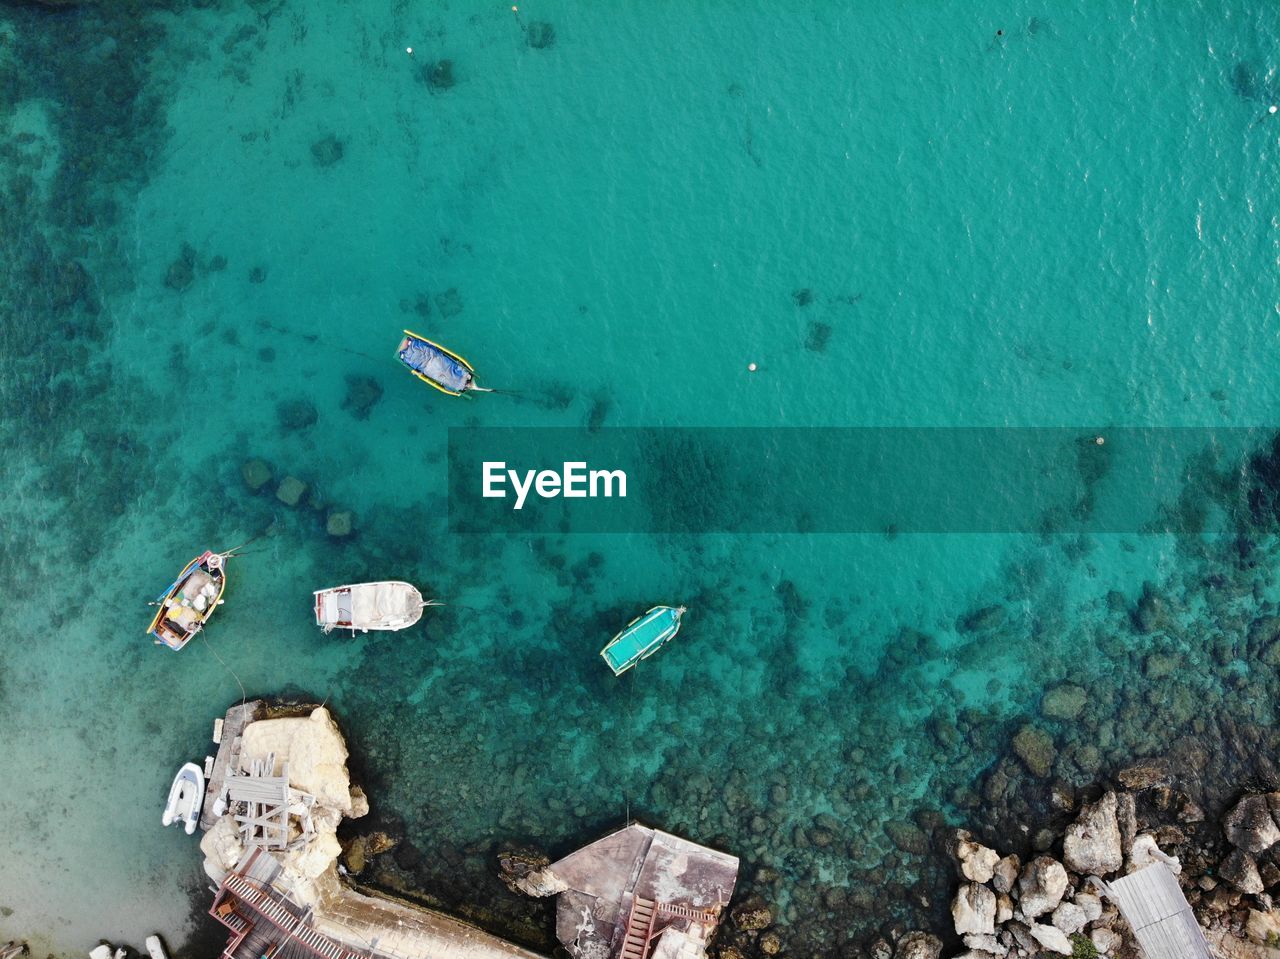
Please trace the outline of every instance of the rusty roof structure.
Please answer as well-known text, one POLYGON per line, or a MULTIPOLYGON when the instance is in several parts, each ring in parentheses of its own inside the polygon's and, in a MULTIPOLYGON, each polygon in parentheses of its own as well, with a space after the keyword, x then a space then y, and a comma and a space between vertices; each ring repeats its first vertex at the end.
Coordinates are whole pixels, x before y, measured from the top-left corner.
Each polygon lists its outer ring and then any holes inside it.
POLYGON ((557 938, 576 959, 701 959, 735 887, 739 865, 738 858, 635 822, 551 864, 546 871, 568 886, 557 902, 557 938))

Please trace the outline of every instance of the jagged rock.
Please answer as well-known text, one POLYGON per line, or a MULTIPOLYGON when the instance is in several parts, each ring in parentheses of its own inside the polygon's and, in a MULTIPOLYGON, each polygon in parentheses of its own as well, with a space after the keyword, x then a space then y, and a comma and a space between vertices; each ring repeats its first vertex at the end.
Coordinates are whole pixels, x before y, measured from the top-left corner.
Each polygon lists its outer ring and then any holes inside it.
POLYGON ((1083 688, 1072 683, 1064 683, 1050 689, 1045 693, 1041 705, 1041 712, 1046 718, 1061 720, 1074 720, 1079 716, 1087 702, 1087 694, 1083 688))
POLYGON ((1073 946, 1067 935, 1059 929, 1051 925, 1037 924, 1032 924, 1029 929, 1031 935, 1044 949, 1061 954, 1070 956, 1073 952, 1073 946))
POLYGON ((1244 796, 1223 818, 1223 827, 1228 839, 1234 846, 1255 855, 1265 851, 1280 840, 1280 830, 1273 819, 1267 798, 1261 795, 1244 796))
POLYGON ((1148 833, 1144 833, 1135 838, 1131 849, 1127 871, 1131 873, 1156 862, 1164 862, 1176 876, 1181 873, 1181 865, 1176 857, 1169 856, 1160 849, 1154 836, 1148 833))
POLYGON ((760 950, 764 955, 771 956, 777 955, 782 950, 783 944, 781 937, 775 931, 770 931, 763 934, 760 938, 758 944, 760 950))
POLYGON ((1256 861, 1247 851, 1236 848, 1221 863, 1218 870, 1218 876, 1241 892, 1247 894, 1255 894, 1265 891, 1256 861))
POLYGON ((242 464, 241 471, 243 480, 252 492, 256 493, 272 481, 272 472, 270 466, 264 461, 260 459, 253 459, 242 464))
POLYGON ((1119 870, 1123 864, 1122 839, 1117 820, 1117 798, 1115 792, 1107 792, 1099 801, 1084 808, 1074 823, 1068 827, 1064 840, 1064 862, 1068 869, 1081 874, 1103 876, 1119 870))
POLYGON ((995 851, 974 841, 969 833, 959 829, 954 836, 954 855, 958 862, 962 876, 971 881, 979 883, 987 883, 993 878, 994 868, 1001 857, 995 851))
POLYGON ((1051 738, 1047 733, 1030 725, 1024 725, 1014 736, 1012 745, 1015 752, 1030 772, 1037 777, 1044 778, 1050 774, 1053 762, 1056 757, 1056 751, 1051 738))
POLYGON ((1019 876, 1021 868, 1021 858, 1015 854, 1010 854, 1000 859, 995 866, 993 872, 992 885, 998 893, 1010 893, 1019 876))
POLYGON ((971 949, 957 955, 954 959, 1002 959, 1003 953, 991 953, 984 950, 973 950, 971 949))
POLYGON ((1118 778, 1123 786, 1128 789, 1138 791, 1161 785, 1166 785, 1169 781, 1169 775, 1166 763, 1160 759, 1141 761, 1120 771, 1118 778))
POLYGON ((1068 877, 1065 868, 1050 856, 1040 856, 1026 865, 1018 881, 1019 907, 1022 914, 1030 920, 1053 911, 1061 901, 1068 887, 1068 877))
POLYGON ((499 878, 513 892, 537 898, 555 895, 568 889, 568 884, 549 869, 550 861, 545 855, 532 851, 505 851, 498 854, 499 878))
POLYGON ((869 953, 870 959, 892 959, 893 955, 893 946, 882 938, 876 940, 869 949, 869 953))
POLYGON ((1097 895, 1087 892, 1078 892, 1074 898, 1074 904, 1083 911, 1087 922, 1094 922, 1101 918, 1103 911, 1103 905, 1101 900, 1097 895))
POLYGON ((354 529, 354 520, 353 513, 348 510, 336 510, 329 513, 326 522, 326 531, 329 536, 340 539, 351 535, 354 529))
POLYGON ((963 937, 964 944, 968 949, 983 953, 998 954, 1002 952, 1002 948, 996 935, 980 935, 972 934, 963 937))
POLYGON ((943 945, 940 939, 933 935, 920 931, 912 931, 903 936, 898 942, 894 955, 894 959, 939 959, 943 945))
POLYGON ((1109 927, 1096 927, 1090 931, 1089 937, 1095 949, 1102 955, 1110 955, 1121 945, 1122 937, 1109 927))
POLYGON ((1117 822, 1121 835, 1122 854, 1126 857, 1130 855, 1132 845, 1138 829, 1136 811, 1136 802, 1132 794, 1126 792, 1117 795, 1117 822))
POLYGON ((971 882, 962 884, 953 902, 951 911, 956 933, 962 936, 969 934, 993 934, 995 929, 996 901, 995 894, 985 886, 971 882))
POLYGON ((1088 919, 1083 909, 1078 905, 1072 902, 1064 901, 1057 906, 1051 915, 1051 924, 1068 936, 1081 930, 1087 924, 1088 919))
POLYGON ((1013 918, 1015 911, 1013 900, 1007 893, 997 893, 996 924, 1001 925, 1013 918))
POLYGON ((296 506, 302 498, 307 489, 307 483, 293 476, 286 476, 277 487, 276 496, 281 503, 291 507, 296 506))
POLYGON ((1250 940, 1259 944, 1272 945, 1280 940, 1280 914, 1272 910, 1262 911, 1250 909, 1245 926, 1245 933, 1250 940))
POLYGON ((774 916, 773 912, 760 896, 754 896, 745 901, 732 911, 731 915, 735 925, 740 929, 746 931, 755 931, 762 930, 772 925, 774 921, 774 916))

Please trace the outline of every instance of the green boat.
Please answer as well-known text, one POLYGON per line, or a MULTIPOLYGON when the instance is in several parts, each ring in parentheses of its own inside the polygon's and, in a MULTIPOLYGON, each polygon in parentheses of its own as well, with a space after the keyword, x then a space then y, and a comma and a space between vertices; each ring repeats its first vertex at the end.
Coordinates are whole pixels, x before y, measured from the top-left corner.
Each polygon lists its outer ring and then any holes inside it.
POLYGON ((675 636, 679 630, 681 617, 686 611, 686 607, 657 606, 633 620, 608 643, 600 653, 617 677, 641 660, 653 654, 675 636))

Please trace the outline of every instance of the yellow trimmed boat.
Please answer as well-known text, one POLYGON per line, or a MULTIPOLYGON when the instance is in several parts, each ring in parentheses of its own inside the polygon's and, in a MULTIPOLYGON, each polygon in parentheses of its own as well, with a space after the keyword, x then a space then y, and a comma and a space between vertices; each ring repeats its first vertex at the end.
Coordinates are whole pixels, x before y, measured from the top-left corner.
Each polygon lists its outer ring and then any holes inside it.
POLYGON ((177 651, 183 648, 203 627, 214 611, 222 602, 226 584, 226 561, 230 555, 206 551, 189 563, 155 603, 159 608, 146 631, 155 638, 156 643, 177 651))
POLYGON ((475 385, 475 371, 467 360, 438 344, 406 329, 397 351, 397 358, 420 380, 451 396, 460 396, 467 391, 493 392, 475 385))

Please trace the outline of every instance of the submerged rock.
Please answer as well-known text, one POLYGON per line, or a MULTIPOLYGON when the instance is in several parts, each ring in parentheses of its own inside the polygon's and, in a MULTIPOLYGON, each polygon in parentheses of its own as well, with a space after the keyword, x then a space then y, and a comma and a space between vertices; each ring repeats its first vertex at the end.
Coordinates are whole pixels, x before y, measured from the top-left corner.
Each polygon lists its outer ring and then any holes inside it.
POLYGON ((1070 683, 1063 683, 1048 690, 1044 695, 1041 706, 1041 713, 1048 718, 1062 720, 1073 720, 1077 718, 1086 704, 1087 696, 1083 687, 1070 683))
POLYGON ((242 477, 251 492, 257 493, 272 480, 272 472, 270 466, 264 461, 260 459, 254 459, 245 462, 241 468, 242 477))
POLYGON ((423 77, 430 91, 434 93, 446 91, 452 88, 456 82, 454 74, 453 62, 447 58, 439 61, 428 63, 423 70, 423 77))
POLYGON ((352 512, 347 510, 330 511, 326 521, 326 533, 331 537, 339 539, 350 536, 354 530, 354 517, 352 512))
POLYGON ((165 281, 166 286, 179 292, 185 291, 194 282, 197 257, 195 249, 185 242, 178 258, 171 263, 166 274, 165 281))
POLYGON ((347 391, 342 403, 342 408, 350 412, 359 420, 364 420, 383 395, 383 387, 377 379, 367 376, 350 374, 346 376, 347 391))
POLYGON ((1045 732, 1030 725, 1024 725, 1015 735, 1012 743, 1014 751, 1031 773, 1040 778, 1048 777, 1052 769, 1052 765, 1056 757, 1056 749, 1050 736, 1045 732))
POLYGON ((556 38, 554 26, 550 23, 545 21, 531 21, 528 25, 526 32, 526 41, 529 47, 536 49, 547 49, 553 46, 556 38))
POLYGON ((313 143, 311 147, 311 154, 316 165, 321 168, 331 167, 342 159, 344 154, 344 144, 331 133, 325 137, 313 143))
POLYGON ((1108 791, 1097 803, 1084 807, 1078 818, 1066 831, 1063 850, 1065 865, 1072 871, 1086 875, 1104 876, 1120 869, 1123 864, 1122 839, 1117 818, 1117 795, 1108 791))
POLYGON ((277 405, 277 417, 282 429, 290 431, 308 428, 316 423, 318 418, 318 413, 314 404, 308 400, 290 400, 277 405))
POLYGON ((936 936, 920 931, 912 931, 903 936, 898 942, 894 955, 894 959, 939 959, 943 946, 942 941, 936 936))
POLYGON ((307 490, 307 483, 293 476, 285 476, 277 488, 275 497, 285 505, 292 507, 298 504, 307 490))

